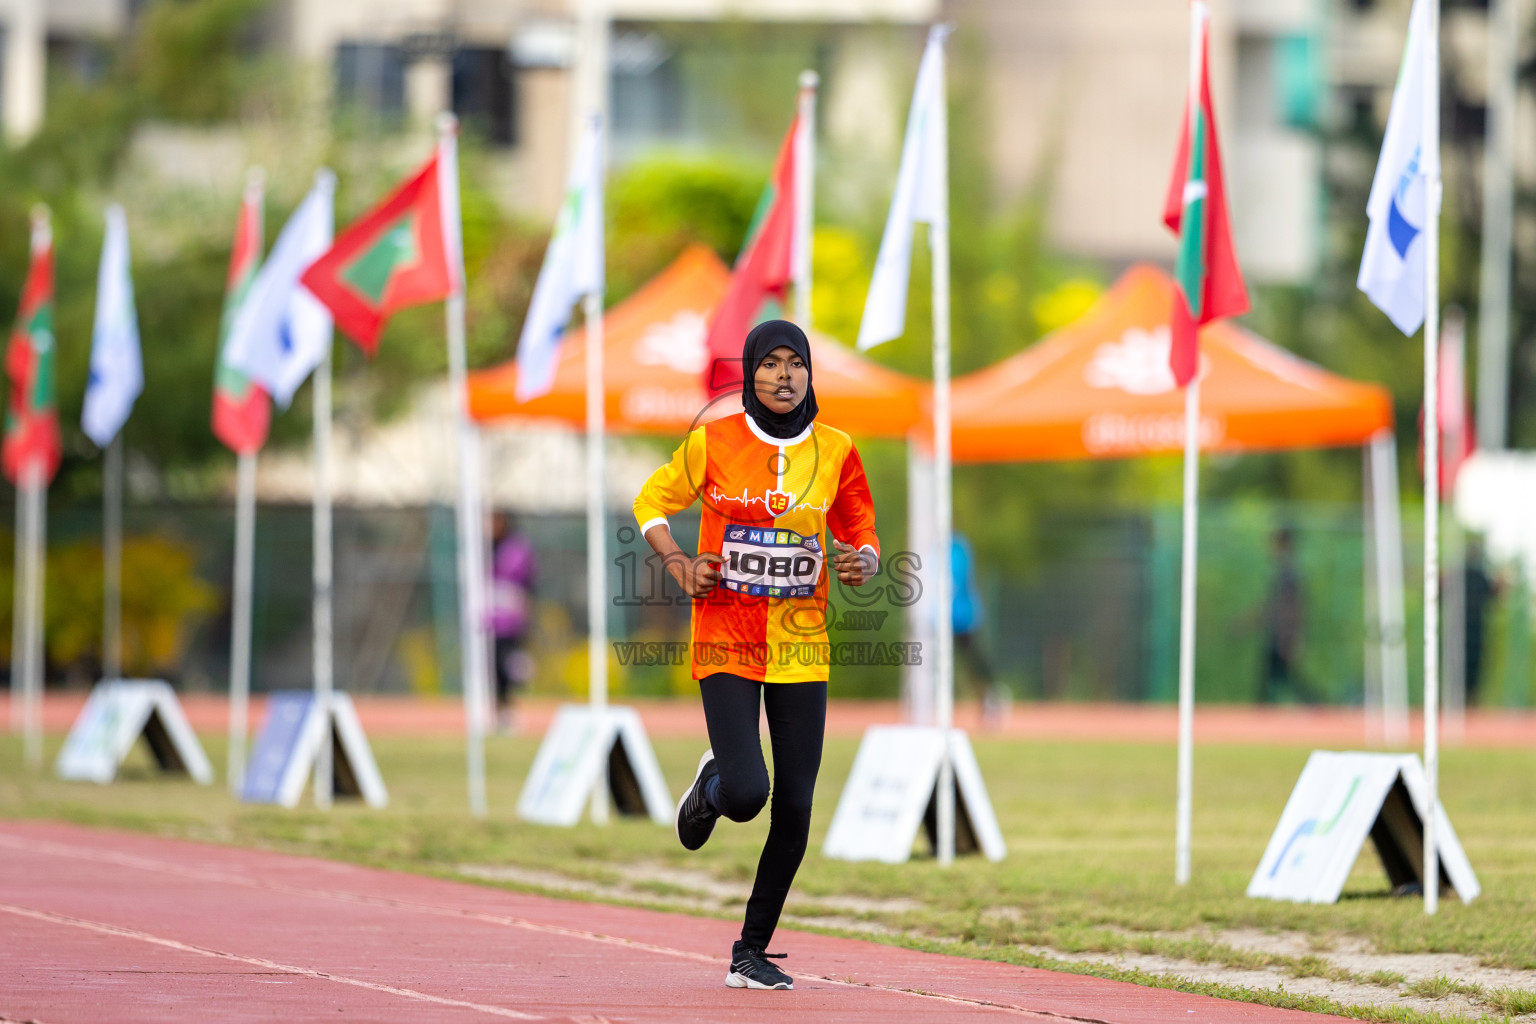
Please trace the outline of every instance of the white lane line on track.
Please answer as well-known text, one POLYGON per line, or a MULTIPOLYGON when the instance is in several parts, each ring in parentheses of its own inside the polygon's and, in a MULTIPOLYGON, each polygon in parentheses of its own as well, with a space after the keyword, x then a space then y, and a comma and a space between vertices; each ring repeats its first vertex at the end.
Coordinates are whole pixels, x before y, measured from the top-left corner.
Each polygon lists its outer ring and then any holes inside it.
POLYGON ((74 927, 113 937, 130 939, 200 956, 237 962, 281 972, 332 982, 434 1004, 473 1010, 503 1018, 521 1020, 542 1020, 546 1018, 506 1008, 437 996, 411 989, 371 982, 303 967, 188 944, 133 929, 0 902, 0 912, 44 922, 74 927))
MULTIPOLYGON (((141 856, 93 849, 46 840, 33 840, 0 832, 0 846, 36 853, 57 855, 246 888, 361 905, 407 910, 629 948, 693 962, 720 965, 728 959, 616 936, 532 921, 508 915, 500 915, 330 889, 317 889, 255 879, 243 875, 188 866, 141 856)), ((1081 1021, 1085 1024, 1107 1024, 1094 1018, 1069 1016, 976 998, 852 982, 829 976, 805 975, 835 986, 889 992, 939 1002, 983 1008, 1036 1019, 1061 1019, 1081 1021)))

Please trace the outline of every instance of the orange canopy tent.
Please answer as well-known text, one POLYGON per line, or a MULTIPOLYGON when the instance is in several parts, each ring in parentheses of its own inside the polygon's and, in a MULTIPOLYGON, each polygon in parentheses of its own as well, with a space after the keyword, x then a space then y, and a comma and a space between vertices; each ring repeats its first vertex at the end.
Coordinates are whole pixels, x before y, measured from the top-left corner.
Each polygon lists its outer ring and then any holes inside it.
MULTIPOLYGON (((1185 402, 1169 368, 1170 320, 1175 284, 1165 272, 1148 265, 1133 266, 1082 318, 1017 355, 952 382, 954 462, 1038 461, 1127 457, 1183 450, 1185 402)), ((1402 638, 1403 614, 1401 544, 1391 397, 1385 387, 1348 380, 1301 359, 1228 321, 1218 321, 1200 330, 1201 372, 1199 441, 1203 451, 1231 452, 1360 445, 1366 452, 1365 518, 1371 565, 1367 573, 1368 628, 1379 640, 1367 663, 1380 680, 1383 716, 1391 717, 1390 702, 1406 707, 1406 656, 1402 638)), ((912 544, 920 551, 931 525, 915 521, 912 544)), ((930 471, 920 466, 912 471, 915 481, 930 471)))
MULTIPOLYGON (((733 393, 710 405, 701 381, 707 360, 705 337, 709 316, 724 296, 730 272, 709 248, 697 244, 684 251, 667 269, 605 314, 604 361, 606 423, 610 433, 654 433, 680 435, 698 423, 740 410, 740 401, 733 393)), ((922 418, 922 398, 927 384, 874 364, 824 336, 812 335, 814 382, 820 411, 817 419, 860 437, 904 437, 922 418)), ((517 373, 514 361, 469 375, 469 413, 480 422, 515 417, 552 418, 579 425, 585 423, 585 333, 578 329, 563 341, 552 392, 523 404, 514 397, 517 373)))
MULTIPOLYGON (((955 380, 953 387, 953 456, 956 462, 1024 461, 1122 457, 1183 450, 1184 398, 1168 366, 1174 281, 1158 268, 1142 265, 1131 268, 1084 317, 1009 359, 955 380)), ((1222 452, 1361 445, 1394 426, 1390 394, 1381 386, 1350 381, 1303 360, 1229 322, 1220 321, 1201 330, 1201 449, 1222 452)))

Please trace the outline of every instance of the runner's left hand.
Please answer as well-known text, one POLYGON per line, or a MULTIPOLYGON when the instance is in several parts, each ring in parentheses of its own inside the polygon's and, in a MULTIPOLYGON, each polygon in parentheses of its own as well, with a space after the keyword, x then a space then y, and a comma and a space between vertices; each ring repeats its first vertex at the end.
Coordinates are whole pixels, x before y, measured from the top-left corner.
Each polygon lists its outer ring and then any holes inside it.
POLYGON ((872 573, 865 553, 847 544, 834 539, 833 543, 837 552, 832 559, 833 568, 840 582, 852 586, 861 586, 872 573))

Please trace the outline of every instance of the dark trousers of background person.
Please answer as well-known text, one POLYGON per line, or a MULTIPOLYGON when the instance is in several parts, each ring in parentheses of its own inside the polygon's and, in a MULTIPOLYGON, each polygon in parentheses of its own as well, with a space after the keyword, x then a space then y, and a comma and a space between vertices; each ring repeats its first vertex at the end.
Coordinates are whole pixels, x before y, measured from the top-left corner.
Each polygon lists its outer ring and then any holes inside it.
POLYGON ((494 667, 496 705, 498 709, 509 709, 513 695, 527 684, 519 663, 525 656, 523 652, 524 640, 523 636, 496 636, 494 642, 494 667))
POLYGON ((739 823, 755 818, 769 800, 770 783, 759 734, 760 704, 768 719, 774 767, 769 831, 746 908, 741 940, 748 945, 766 949, 776 927, 791 884, 806 851, 815 783, 821 759, 825 727, 827 686, 826 682, 764 683, 727 673, 716 673, 700 680, 700 690, 718 774, 705 789, 706 800, 723 816, 739 823))
POLYGON ((1283 649, 1279 643, 1271 640, 1266 643, 1261 678, 1260 702, 1267 704, 1279 703, 1288 696, 1294 703, 1314 703, 1313 697, 1301 679, 1295 655, 1283 649))
POLYGON ((971 686, 979 700, 985 700, 992 695, 994 680, 991 664, 981 646, 975 631, 953 633, 954 650, 957 662, 963 661, 967 666, 971 680, 971 686))

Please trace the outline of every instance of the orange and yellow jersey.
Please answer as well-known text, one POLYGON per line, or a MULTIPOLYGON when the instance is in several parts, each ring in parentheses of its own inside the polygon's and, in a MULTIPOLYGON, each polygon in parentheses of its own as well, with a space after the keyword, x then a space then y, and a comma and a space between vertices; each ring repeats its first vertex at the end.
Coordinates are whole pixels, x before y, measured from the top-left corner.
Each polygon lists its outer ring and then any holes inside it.
POLYGON ((771 683, 826 681, 831 657, 825 625, 831 554, 825 535, 879 557, 873 505, 863 465, 849 435, 817 422, 792 439, 772 438, 744 412, 694 428, 668 463, 652 474, 634 501, 634 511, 642 533, 699 500, 703 505, 697 552, 721 555, 721 582, 709 597, 693 601, 690 643, 694 678, 724 671, 771 683))

